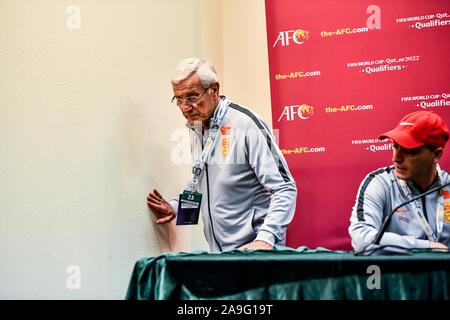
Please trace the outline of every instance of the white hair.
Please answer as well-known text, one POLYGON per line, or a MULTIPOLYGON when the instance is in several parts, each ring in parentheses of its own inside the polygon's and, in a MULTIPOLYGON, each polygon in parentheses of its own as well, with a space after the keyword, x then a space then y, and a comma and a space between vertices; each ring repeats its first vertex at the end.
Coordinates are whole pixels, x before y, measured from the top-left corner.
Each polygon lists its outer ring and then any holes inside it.
POLYGON ((178 63, 171 81, 175 85, 180 83, 187 79, 191 76, 196 73, 201 81, 203 88, 207 89, 214 83, 218 81, 217 73, 216 72, 214 66, 207 61, 199 58, 185 58, 178 63))

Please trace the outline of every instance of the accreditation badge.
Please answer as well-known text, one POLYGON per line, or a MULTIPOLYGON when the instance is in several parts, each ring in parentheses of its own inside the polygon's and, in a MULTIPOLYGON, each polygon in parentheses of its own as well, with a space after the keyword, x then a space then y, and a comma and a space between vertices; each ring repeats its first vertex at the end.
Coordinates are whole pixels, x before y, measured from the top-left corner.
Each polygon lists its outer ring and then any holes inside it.
POLYGON ((187 225, 198 224, 198 221, 202 195, 201 193, 185 190, 179 196, 179 200, 177 218, 176 225, 187 225))

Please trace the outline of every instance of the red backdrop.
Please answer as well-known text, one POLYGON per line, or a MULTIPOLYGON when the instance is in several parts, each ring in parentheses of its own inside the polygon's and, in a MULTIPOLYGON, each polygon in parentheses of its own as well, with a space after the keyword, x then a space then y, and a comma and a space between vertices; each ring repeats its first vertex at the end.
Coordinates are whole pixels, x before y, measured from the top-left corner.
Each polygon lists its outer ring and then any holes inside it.
MULTIPOLYGON (((450 125, 450 56, 450 0, 381 0, 377 1, 305 0, 266 0, 266 13, 273 124, 274 130, 278 129, 280 147, 285 155, 298 186, 299 192, 295 217, 288 229, 287 244, 293 247, 305 245, 314 248, 319 246, 334 249, 351 249, 348 233, 349 218, 359 185, 366 174, 382 166, 391 164, 391 143, 376 140, 379 134, 394 127, 403 115, 416 110, 434 110, 450 125)), ((450 146, 439 165, 450 171, 450 146)))

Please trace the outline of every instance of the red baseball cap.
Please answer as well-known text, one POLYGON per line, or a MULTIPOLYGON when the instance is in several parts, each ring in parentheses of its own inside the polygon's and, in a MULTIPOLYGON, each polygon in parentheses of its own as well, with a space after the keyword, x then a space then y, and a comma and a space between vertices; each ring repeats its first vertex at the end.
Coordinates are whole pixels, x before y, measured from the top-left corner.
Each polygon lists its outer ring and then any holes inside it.
POLYGON ((410 149, 419 147, 425 145, 431 145, 437 147, 444 147, 449 138, 449 131, 447 126, 444 122, 441 117, 432 111, 417 111, 408 114, 402 118, 399 124, 395 128, 380 135, 379 139, 383 139, 390 138, 402 147, 410 149))

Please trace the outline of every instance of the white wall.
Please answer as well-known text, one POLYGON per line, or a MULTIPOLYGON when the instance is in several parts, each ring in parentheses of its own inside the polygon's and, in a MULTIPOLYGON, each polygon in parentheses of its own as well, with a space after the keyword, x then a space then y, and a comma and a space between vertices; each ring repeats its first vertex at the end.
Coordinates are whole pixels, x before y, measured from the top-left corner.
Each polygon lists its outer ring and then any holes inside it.
POLYGON ((267 55, 263 0, 134 0, 130 1, 90 0, 60 1, 3 0, 0 4, 0 299, 120 299, 124 297, 134 262, 141 257, 158 255, 163 252, 207 249, 201 226, 176 227, 155 227, 144 199, 151 187, 157 187, 166 196, 173 196, 189 177, 189 165, 177 165, 171 161, 172 134, 185 125, 181 113, 169 102, 171 95, 170 76, 175 65, 184 56, 203 56, 216 65, 225 93, 236 101, 249 106, 270 120, 267 55), (68 265, 78 265, 81 269, 81 290, 69 290, 66 286, 68 265), (69 30, 66 25, 69 15, 65 9, 74 4, 81 8, 81 30, 69 30))

